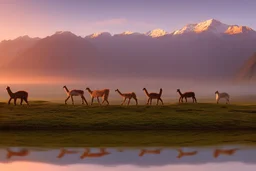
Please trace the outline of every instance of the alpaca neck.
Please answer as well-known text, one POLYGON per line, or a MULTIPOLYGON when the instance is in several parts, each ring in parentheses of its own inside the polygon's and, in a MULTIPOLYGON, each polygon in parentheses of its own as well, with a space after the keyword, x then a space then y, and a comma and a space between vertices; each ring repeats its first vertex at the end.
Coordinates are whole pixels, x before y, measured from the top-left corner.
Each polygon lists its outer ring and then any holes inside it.
POLYGON ((183 95, 180 91, 179 89, 178 92, 180 95, 180 96, 184 96, 183 95))
POLYGON ((88 91, 91 95, 93 91, 89 88, 87 88, 88 91))
POLYGON ((147 89, 144 89, 146 95, 149 97, 149 93, 148 93, 147 89))
POLYGON ((69 91, 67 87, 65 85, 64 88, 67 94, 69 94, 69 91))
POLYGON ((13 95, 12 91, 9 89, 7 89, 8 94, 12 97, 13 95))
POLYGON ((117 91, 122 97, 123 95, 118 89, 117 91))

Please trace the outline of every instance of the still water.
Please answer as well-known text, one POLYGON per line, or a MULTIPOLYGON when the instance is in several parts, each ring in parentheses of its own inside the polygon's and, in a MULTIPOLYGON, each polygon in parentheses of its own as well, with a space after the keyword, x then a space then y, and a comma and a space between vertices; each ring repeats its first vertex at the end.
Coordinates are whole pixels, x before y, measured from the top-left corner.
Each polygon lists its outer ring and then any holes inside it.
POLYGON ((133 171, 131 170, 138 171, 150 170, 169 171, 171 170, 180 171, 256 171, 256 147, 240 146, 216 146, 214 147, 197 147, 175 148, 171 147, 157 148, 150 147, 142 148, 66 148, 51 149, 43 148, 21 148, 16 147, 0 148, 0 171, 35 171, 84 171, 82 170, 91 171, 133 171))

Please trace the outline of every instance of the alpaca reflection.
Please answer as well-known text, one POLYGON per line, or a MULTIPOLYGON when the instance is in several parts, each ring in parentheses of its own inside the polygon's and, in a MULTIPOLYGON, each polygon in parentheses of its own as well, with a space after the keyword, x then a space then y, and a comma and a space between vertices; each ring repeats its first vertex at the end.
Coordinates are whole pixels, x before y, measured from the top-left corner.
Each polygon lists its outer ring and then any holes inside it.
POLYGON ((179 158, 179 159, 186 156, 193 156, 197 154, 198 152, 199 151, 185 152, 181 149, 178 149, 179 154, 178 154, 177 158, 179 158))
POLYGON ((216 149, 213 154, 214 158, 218 158, 220 155, 224 155, 231 156, 238 150, 240 149, 237 148, 233 148, 235 149, 226 149, 228 150, 222 149, 216 149))
POLYGON ((146 154, 160 154, 162 149, 148 150, 144 149, 143 148, 139 154, 140 157, 144 156, 146 154))
POLYGON ((93 158, 102 157, 109 154, 112 154, 108 152, 103 148, 100 149, 100 152, 96 153, 91 153, 89 148, 87 148, 87 150, 86 148, 84 152, 80 157, 81 159, 88 158, 93 158))
POLYGON ((6 158, 9 159, 14 156, 23 157, 30 155, 29 154, 29 150, 25 149, 21 149, 20 151, 13 151, 9 149, 7 149, 7 153, 6 158))
POLYGON ((61 149, 59 155, 58 154, 57 158, 61 158, 65 156, 67 154, 76 154, 79 152, 77 151, 73 151, 65 149, 61 149))

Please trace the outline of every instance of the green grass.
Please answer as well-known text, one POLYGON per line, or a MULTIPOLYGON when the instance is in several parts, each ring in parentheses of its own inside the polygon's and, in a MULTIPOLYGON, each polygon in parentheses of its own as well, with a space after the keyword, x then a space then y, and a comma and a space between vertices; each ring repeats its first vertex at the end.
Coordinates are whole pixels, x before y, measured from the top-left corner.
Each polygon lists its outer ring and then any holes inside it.
POLYGON ((31 106, 16 106, 0 103, 0 130, 71 130, 104 131, 109 130, 113 131, 134 130, 138 130, 142 131, 151 130, 155 131, 160 130, 177 130, 181 131, 196 130, 206 130, 210 131, 229 130, 239 131, 244 130, 256 130, 256 105, 244 105, 202 104, 176 104, 161 106, 100 106, 102 107, 96 106, 68 105, 58 104, 42 101, 31 102, 31 106))
POLYGON ((60 147, 201 147, 205 146, 228 145, 243 145, 256 146, 256 131, 232 131, 234 132, 226 131, 154 131, 85 131, 10 131, 2 131, 0 134, 1 139, 0 144, 1 147, 45 147, 49 148, 60 147))

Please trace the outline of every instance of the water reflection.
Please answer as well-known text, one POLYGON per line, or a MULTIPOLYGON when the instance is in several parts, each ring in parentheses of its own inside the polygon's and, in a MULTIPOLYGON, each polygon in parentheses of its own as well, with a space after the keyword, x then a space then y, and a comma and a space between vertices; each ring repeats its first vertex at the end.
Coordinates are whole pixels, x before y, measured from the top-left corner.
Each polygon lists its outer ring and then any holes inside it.
MULTIPOLYGON (((254 169, 256 169, 256 147, 236 146, 221 146, 217 147, 207 147, 173 148, 169 147, 163 148, 71 148, 49 149, 22 148, 12 147, 0 149, 0 165, 0 170, 6 170, 12 165, 22 165, 21 162, 31 166, 36 163, 41 163, 42 169, 45 165, 57 168, 67 166, 71 170, 79 166, 81 171, 93 167, 99 167, 98 170, 105 170, 110 167, 115 170, 124 170, 128 166, 133 167, 133 170, 146 170, 149 166, 159 170, 165 167, 171 167, 165 170, 167 170, 173 167, 178 167, 177 170, 190 170, 188 169, 178 169, 187 166, 192 166, 196 168, 196 170, 203 165, 212 165, 211 167, 225 164, 232 170, 236 169, 234 164, 243 164, 243 166, 249 166, 254 169), (8 163, 3 166, 1 163, 8 163)), ((226 167, 224 168, 219 168, 216 170, 228 170, 226 167)), ((201 170, 212 170, 207 167, 201 170)), ((245 170, 244 168, 240 168, 240 170, 245 170)), ((40 170, 39 168, 35 168, 33 169, 40 170)), ((59 169, 63 171, 63 168, 59 169)))

